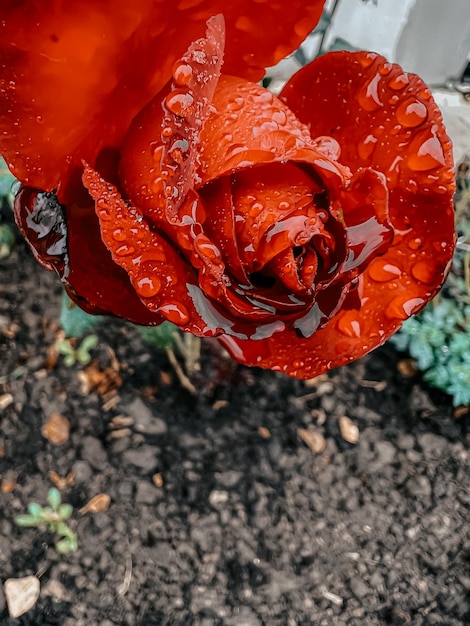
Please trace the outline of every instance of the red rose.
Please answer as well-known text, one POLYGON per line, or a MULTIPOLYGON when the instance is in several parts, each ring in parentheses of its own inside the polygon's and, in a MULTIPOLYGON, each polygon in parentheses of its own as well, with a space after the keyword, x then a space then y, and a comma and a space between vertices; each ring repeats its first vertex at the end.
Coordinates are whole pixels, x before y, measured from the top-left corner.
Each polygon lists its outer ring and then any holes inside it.
POLYGON ((451 149, 438 109, 423 82, 375 54, 336 52, 321 57, 295 74, 278 98, 249 79, 259 80, 263 68, 292 50, 317 22, 323 3, 290 2, 288 12, 279 4, 259 1, 219 3, 214 0, 183 0, 171 8, 143 0, 136 4, 93 2, 53 9, 45 2, 12 1, 0 10, 5 30, 0 39, 6 64, 0 113, 0 151, 25 186, 16 200, 17 221, 41 262, 58 270, 71 296, 86 310, 112 313, 142 324, 158 324, 166 319, 199 336, 217 336, 236 360, 306 378, 359 357, 385 341, 408 316, 420 310, 441 286, 454 249, 452 196, 454 188, 451 149))

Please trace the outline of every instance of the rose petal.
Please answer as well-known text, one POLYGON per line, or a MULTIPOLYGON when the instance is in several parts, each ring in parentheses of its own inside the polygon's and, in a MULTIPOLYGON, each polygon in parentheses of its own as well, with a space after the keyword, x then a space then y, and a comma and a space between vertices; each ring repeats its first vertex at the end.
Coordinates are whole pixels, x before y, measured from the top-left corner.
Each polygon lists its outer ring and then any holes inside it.
POLYGON ((15 216, 17 223, 39 262, 49 269, 54 269, 60 277, 71 298, 83 309, 92 314, 111 314, 125 318, 138 324, 151 325, 162 323, 162 318, 148 310, 136 295, 125 272, 114 263, 109 252, 101 240, 98 221, 94 209, 94 204, 89 201, 85 206, 71 205, 65 210, 58 202, 54 194, 46 194, 30 188, 22 188, 15 201, 15 216))
POLYGON ((293 376, 309 378, 358 358, 384 342, 401 324, 403 320, 419 311, 439 289, 448 270, 454 244, 454 230, 452 200, 454 189, 451 148, 440 115, 430 93, 418 77, 404 74, 398 66, 388 64, 380 56, 363 53, 334 53, 320 58, 302 70, 288 83, 281 97, 294 111, 301 121, 311 126, 313 136, 333 135, 341 147, 341 160, 353 170, 368 166, 386 174, 390 191, 389 218, 396 230, 392 246, 382 255, 372 260, 360 278, 356 292, 357 305, 349 296, 339 313, 307 339, 301 339, 294 331, 287 331, 258 342, 243 341, 229 337, 219 338, 233 357, 243 363, 281 370, 293 376), (397 152, 401 166, 396 168, 397 152))
POLYGON ((81 159, 94 163, 103 148, 119 146, 132 118, 153 95, 161 90, 170 77, 172 65, 192 41, 204 32, 204 24, 212 16, 223 12, 231 45, 226 58, 226 71, 256 80, 260 80, 265 66, 272 64, 294 49, 319 21, 324 1, 293 0, 286 15, 282 3, 268 5, 256 0, 234 0, 227 4, 216 0, 180 0, 174 3, 156 3, 152 0, 114 0, 111 11, 108 2, 87 0, 76 3, 18 0, 3 0, 0 9, 0 55, 2 62, 0 73, 0 151, 17 177, 29 186, 50 190, 61 184, 59 193, 62 203, 72 201, 80 185, 81 159))

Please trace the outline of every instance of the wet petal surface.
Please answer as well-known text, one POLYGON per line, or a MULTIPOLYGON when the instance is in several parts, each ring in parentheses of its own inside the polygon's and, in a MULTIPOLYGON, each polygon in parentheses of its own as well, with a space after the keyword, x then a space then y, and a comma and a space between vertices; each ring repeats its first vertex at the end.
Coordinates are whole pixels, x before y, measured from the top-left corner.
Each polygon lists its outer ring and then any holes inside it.
POLYGON ((295 48, 315 26, 321 15, 323 0, 306 3, 293 0, 286 15, 282 3, 271 3, 267 11, 265 3, 258 0, 234 0, 227 4, 216 0, 180 0, 173 3, 153 0, 113 1, 111 10, 108 2, 85 0, 78 2, 39 0, 3 0, 0 9, 0 90, 0 150, 16 175, 24 184, 49 191, 59 187, 60 202, 73 202, 81 184, 81 158, 95 164, 105 149, 119 147, 133 117, 168 82, 174 64, 193 41, 204 34, 206 20, 223 12, 231 45, 225 57, 225 71, 259 81, 266 66, 273 64, 295 48))

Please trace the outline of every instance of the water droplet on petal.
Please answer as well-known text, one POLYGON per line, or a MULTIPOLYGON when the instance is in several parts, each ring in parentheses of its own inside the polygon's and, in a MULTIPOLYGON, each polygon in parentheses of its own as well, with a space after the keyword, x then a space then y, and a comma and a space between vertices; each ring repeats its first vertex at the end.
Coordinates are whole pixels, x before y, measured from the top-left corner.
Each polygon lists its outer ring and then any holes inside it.
POLYGON ((359 142, 357 147, 360 158, 364 160, 368 160, 374 152, 377 144, 377 139, 374 135, 369 134, 363 141, 359 142))
POLYGON ((161 287, 161 282, 159 278, 155 276, 144 276, 139 278, 134 285, 134 287, 138 295, 143 298, 151 298, 155 296, 160 291, 161 287))
POLYGON ((180 117, 188 117, 194 113, 195 109, 194 97, 190 92, 182 89, 176 89, 166 96, 165 103, 166 108, 172 113, 180 117))
POLYGON ((423 242, 421 238, 417 237, 408 241, 408 246, 410 249, 415 251, 416 250, 420 249, 422 246, 423 242))
POLYGON ((428 115, 426 107, 423 103, 414 98, 410 98, 398 106, 396 113, 397 120, 400 124, 406 127, 414 127, 418 126, 426 120, 428 115))
POLYGON ((378 55, 375 53, 367 53, 369 54, 359 56, 359 61, 363 68, 367 68, 371 66, 376 59, 378 55))
POLYGON ((158 312, 162 315, 169 321, 177 325, 181 325, 186 324, 189 320, 189 315, 186 308, 182 304, 176 303, 170 303, 158 308, 158 312))
POLYGON ((445 157, 442 144, 436 135, 429 136, 429 132, 425 131, 421 133, 411 142, 409 150, 410 153, 407 159, 408 167, 415 171, 427 171, 445 165, 445 157))
POLYGON ((414 278, 419 281, 425 284, 433 284, 439 282, 439 278, 441 274, 434 265, 433 263, 428 260, 426 261, 419 261, 414 264, 411 269, 411 273, 414 278))
POLYGON ((402 73, 398 75, 391 78, 388 84, 389 87, 393 90, 398 91, 404 89, 409 83, 409 79, 407 75, 408 74, 402 73))
POLYGON ((173 72, 173 76, 175 83, 181 86, 185 86, 189 84, 193 76, 193 70, 191 66, 187 63, 179 61, 174 65, 173 72))
POLYGON ((377 282, 386 282, 391 281, 400 277, 402 272, 398 267, 392 264, 386 260, 381 258, 376 258, 370 263, 368 270, 369 275, 371 279, 377 282))
POLYGON ((336 324, 338 330, 344 335, 351 338, 356 338, 360 337, 361 333, 361 328, 356 311, 348 311, 341 316, 338 320, 336 324))
POLYGON ((357 95, 357 98, 361 107, 366 111, 372 112, 383 106, 383 104, 380 99, 378 91, 379 85, 381 78, 380 74, 376 74, 371 80, 361 87, 357 95))
POLYGON ((404 320, 420 310, 426 301, 422 298, 417 297, 411 298, 405 293, 394 298, 387 307, 385 313, 388 318, 392 320, 404 320))
POLYGON ((182 137, 175 135, 175 136, 168 151, 169 156, 177 163, 180 164, 186 159, 189 153, 189 144, 188 140, 182 137))
POLYGON ((135 252, 135 248, 130 245, 126 243, 125 243, 119 247, 114 251, 117 256, 127 256, 132 254, 135 252))
POLYGON ((112 232, 112 236, 115 241, 121 242, 126 240, 128 236, 128 233, 126 229, 122 228, 117 228, 112 232))
POLYGON ((389 75, 393 67, 393 65, 389 63, 385 63, 379 68, 379 72, 382 76, 386 76, 389 75))

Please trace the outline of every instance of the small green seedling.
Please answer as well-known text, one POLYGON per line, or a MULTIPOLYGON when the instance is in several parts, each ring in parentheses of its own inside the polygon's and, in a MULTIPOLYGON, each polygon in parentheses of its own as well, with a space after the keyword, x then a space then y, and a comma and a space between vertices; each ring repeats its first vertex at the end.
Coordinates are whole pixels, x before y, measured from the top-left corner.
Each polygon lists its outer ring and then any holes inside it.
POLYGON ((72 505, 61 502, 61 493, 55 488, 51 488, 48 493, 47 499, 50 506, 43 507, 37 503, 30 503, 28 506, 28 514, 21 515, 16 517, 15 521, 17 525, 25 527, 45 527, 60 537, 55 546, 57 552, 63 554, 77 550, 78 545, 77 540, 77 535, 67 526, 66 521, 71 517, 73 510, 72 505))
POLYGON ((68 339, 60 339, 57 343, 57 348, 60 354, 64 355, 64 363, 68 368, 78 363, 84 365, 90 364, 92 358, 89 351, 93 349, 98 345, 98 336, 93 334, 84 338, 76 349, 68 339))

